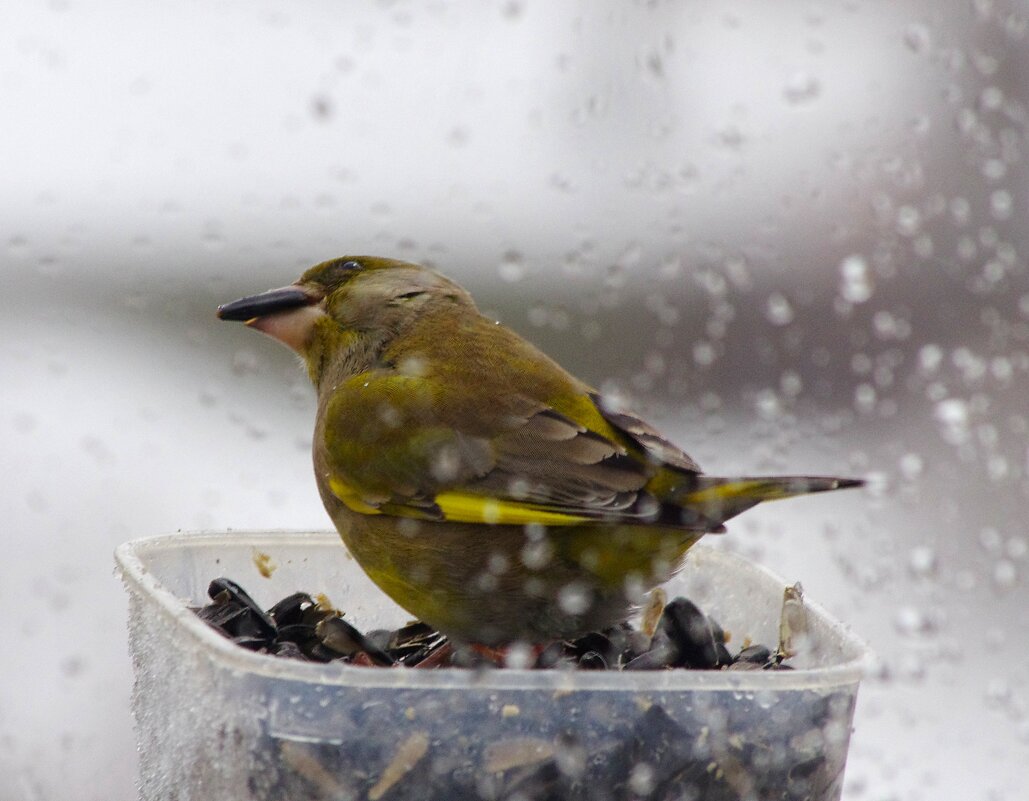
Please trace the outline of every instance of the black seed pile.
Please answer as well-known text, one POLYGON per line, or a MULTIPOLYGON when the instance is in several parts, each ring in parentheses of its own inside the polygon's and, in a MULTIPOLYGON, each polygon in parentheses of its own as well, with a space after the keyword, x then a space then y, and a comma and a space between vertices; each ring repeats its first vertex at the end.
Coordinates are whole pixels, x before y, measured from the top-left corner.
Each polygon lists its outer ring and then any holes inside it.
MULTIPOLYGON (((787 801, 831 801, 839 797, 845 748, 838 743, 840 723, 853 717, 852 691, 775 694, 773 706, 763 694, 704 692, 684 703, 682 693, 556 693, 546 699, 543 713, 537 691, 513 688, 496 697, 476 691, 449 692, 403 685, 392 689, 318 686, 307 692, 291 685, 285 706, 276 697, 264 702, 283 713, 276 726, 245 734, 225 730, 226 742, 256 738, 245 746, 260 767, 247 779, 246 795, 256 801, 306 801, 447 799, 453 801, 737 801, 742 798, 787 801), (316 717, 322 724, 313 737, 308 723, 316 717), (301 737, 289 727, 299 720, 301 737)), ((748 644, 731 654, 724 630, 687 598, 655 598, 646 633, 625 625, 537 648, 521 648, 517 661, 510 650, 458 646, 424 623, 414 622, 395 630, 359 631, 328 605, 301 591, 263 610, 238 584, 220 577, 209 585, 210 604, 194 610, 200 618, 243 648, 284 658, 375 667, 437 668, 451 666, 502 667, 507 663, 563 670, 779 670, 787 648, 748 644)))
MULTIPOLYGON (((264 611, 241 586, 227 578, 216 578, 207 589, 211 604, 192 610, 207 624, 243 648, 280 657, 325 663, 336 661, 370 667, 475 667, 504 666, 505 652, 480 646, 455 647, 446 637, 425 624, 415 621, 395 630, 374 630, 364 633, 346 621, 340 613, 316 602, 308 593, 298 592, 284 598, 264 611)), ((602 631, 592 632, 575 640, 554 642, 532 655, 534 668, 597 670, 721 669, 736 670, 789 669, 780 650, 750 643, 733 655, 727 648, 725 631, 688 599, 679 596, 665 605, 652 637, 625 624, 602 631)))

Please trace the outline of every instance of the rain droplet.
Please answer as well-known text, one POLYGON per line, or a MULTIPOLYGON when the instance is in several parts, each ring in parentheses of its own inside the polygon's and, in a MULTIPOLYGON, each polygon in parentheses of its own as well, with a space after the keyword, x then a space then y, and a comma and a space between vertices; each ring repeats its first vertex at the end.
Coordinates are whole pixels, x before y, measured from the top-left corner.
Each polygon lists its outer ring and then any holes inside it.
POLYGON ((654 769, 650 764, 640 761, 633 766, 629 776, 628 787, 635 796, 647 797, 655 790, 655 773, 654 769))
POLYGON ((739 150, 743 145, 745 141, 745 136, 737 126, 732 124, 728 124, 720 129, 717 134, 718 140, 724 147, 733 150, 739 150))
POLYGON ((501 10, 502 15, 507 19, 513 21, 519 19, 522 15, 524 10, 523 3, 516 0, 509 0, 502 5, 501 10))
POLYGON ((899 608, 894 618, 895 629, 904 636, 914 636, 932 634, 936 629, 936 624, 921 610, 911 605, 899 608))
POLYGON ((708 366, 714 362, 716 355, 714 347, 708 342, 701 341, 694 344, 693 349, 693 359, 698 366, 708 366))
POLYGON ((783 394, 792 398, 799 396, 803 388, 803 383, 799 374, 793 371, 786 371, 780 377, 780 389, 783 394))
POLYGON ((1018 582, 1018 576, 1015 564, 1009 560, 1005 559, 1000 559, 994 564, 993 573, 993 580, 995 585, 998 589, 1006 591, 1012 589, 1018 582))
POLYGON ((81 440, 80 445, 84 452, 90 456, 98 464, 105 465, 115 463, 115 456, 103 440, 97 437, 87 436, 81 440))
POLYGON ((962 399, 955 397, 949 397, 936 404, 933 415, 943 430, 944 439, 952 445, 959 445, 968 439, 968 405, 962 399))
POLYGON ((785 98, 790 104, 798 105, 810 102, 816 99, 821 94, 821 85, 816 77, 805 71, 797 71, 790 76, 786 83, 783 93, 785 98))
POLYGON ((240 349, 234 353, 232 360, 232 371, 238 375, 254 374, 259 372, 260 362, 258 357, 254 351, 247 349, 240 349))
POLYGON ((922 474, 924 467, 924 460, 918 453, 908 453, 901 457, 899 464, 901 473, 906 480, 913 480, 922 474))
POLYGON ((950 201, 949 205, 950 213, 956 225, 966 225, 971 217, 971 206, 968 200, 962 197, 955 197, 950 201))
POLYGON ((552 554, 552 549, 548 541, 545 540, 529 541, 522 549, 521 554, 521 560, 524 565, 531 570, 538 570, 546 566, 550 561, 552 554))
POLYGON ((922 347, 919 352, 919 363, 923 372, 928 373, 933 373, 940 367, 943 357, 943 353, 942 348, 934 344, 927 344, 922 347))
POLYGON ((839 266, 841 277, 840 293, 844 299, 853 304, 859 304, 865 302, 872 296, 873 286, 868 264, 863 256, 856 254, 846 257, 839 266))
POLYGON ((331 99, 327 95, 319 94, 313 97, 310 104, 310 111, 315 120, 322 123, 328 122, 332 117, 334 113, 334 105, 331 99))
POLYGON ((762 419, 769 420, 774 420, 781 416, 782 410, 780 401, 776 393, 770 389, 765 389, 758 392, 755 401, 755 408, 756 412, 762 419))
POLYGON ((592 603, 588 588, 581 583, 572 581, 562 587, 558 594, 558 604, 562 611, 570 615, 581 615, 589 609, 592 603))
POLYGON ((513 669, 527 669, 532 667, 534 661, 533 650, 529 644, 522 642, 513 642, 507 648, 504 657, 504 663, 506 668, 513 669))
POLYGON ((900 654, 897 671, 899 677, 912 681, 920 681, 925 678, 927 671, 926 663, 924 658, 921 654, 909 653, 900 654))
POLYGON ((992 181, 999 180, 1005 176, 1007 172, 1007 166, 1003 160, 999 158, 988 158, 982 163, 981 170, 983 176, 992 181))
POLYGON ((19 235, 10 237, 7 244, 9 255, 13 257, 23 257, 28 252, 28 243, 26 238, 19 235))
POLYGON ((1011 217, 1013 209, 1013 200, 1010 192, 1003 189, 999 189, 991 193, 990 198, 990 210, 993 217, 998 220, 1006 220, 1011 217))
POLYGON ((896 220, 896 228, 899 233, 904 236, 914 236, 918 231, 921 224, 921 214, 915 207, 908 205, 903 205, 897 209, 896 220))
POLYGON ((514 283, 519 281, 524 277, 525 271, 524 260, 522 254, 516 251, 509 251, 504 254, 501 262, 497 269, 499 277, 504 281, 508 283, 514 283))
POLYGON ((862 383, 855 388, 854 401, 855 409, 861 413, 865 414, 869 414, 874 411, 877 395, 875 387, 867 383, 862 383))
POLYGON ((919 54, 926 52, 930 48, 931 39, 929 31, 927 27, 920 23, 911 23, 905 27, 903 34, 903 40, 906 47, 914 53, 919 54))
POLYGON ((208 386, 201 389, 198 394, 198 399, 203 406, 210 407, 217 405, 220 400, 221 396, 220 390, 212 386, 208 386))
POLYGON ((985 527, 980 531, 979 538, 980 545, 989 553, 998 553, 1001 547, 1002 539, 998 530, 992 527, 985 527))
POLYGON ((68 678, 75 678, 81 675, 85 672, 86 664, 84 659, 78 655, 71 655, 61 660, 60 665, 60 669, 63 675, 68 678))
POLYGON ((785 326, 792 322, 794 318, 794 313, 792 307, 786 297, 779 293, 774 293, 768 297, 766 305, 766 317, 773 325, 780 326, 785 326))
POLYGON ((1002 107, 1004 100, 1003 92, 999 87, 991 86, 983 89, 979 98, 982 108, 989 111, 996 111, 1002 107))
POLYGON ((931 548, 927 546, 917 546, 909 552, 908 561, 908 570, 913 577, 920 578, 928 578, 936 573, 937 565, 937 560, 935 551, 931 548))
POLYGON ((452 147, 459 148, 463 147, 469 142, 469 133, 467 129, 462 127, 453 127, 447 134, 446 138, 447 144, 452 147))

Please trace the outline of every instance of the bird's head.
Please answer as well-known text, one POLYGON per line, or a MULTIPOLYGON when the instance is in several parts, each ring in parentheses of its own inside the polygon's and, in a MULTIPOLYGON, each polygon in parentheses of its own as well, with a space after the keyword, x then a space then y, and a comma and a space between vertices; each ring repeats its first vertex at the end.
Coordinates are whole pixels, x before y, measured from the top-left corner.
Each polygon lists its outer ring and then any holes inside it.
POLYGON ((303 357, 313 381, 318 385, 328 356, 360 339, 384 343, 401 333, 420 316, 443 304, 458 304, 474 308, 471 296, 457 284, 429 269, 403 261, 369 256, 346 256, 314 265, 291 285, 242 298, 219 307, 217 313, 220 319, 240 321, 284 343, 303 357))

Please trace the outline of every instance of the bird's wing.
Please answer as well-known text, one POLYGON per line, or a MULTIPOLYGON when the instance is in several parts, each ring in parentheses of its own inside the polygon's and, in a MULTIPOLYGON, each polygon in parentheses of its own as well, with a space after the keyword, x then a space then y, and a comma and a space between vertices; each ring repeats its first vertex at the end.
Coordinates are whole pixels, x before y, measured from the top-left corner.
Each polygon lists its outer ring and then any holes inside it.
MULTIPOLYGON (((666 511, 649 486, 655 476, 672 471, 682 477, 696 474, 696 463, 636 417, 607 409, 601 400, 577 385, 544 401, 518 392, 496 393, 488 411, 468 408, 450 382, 374 370, 356 377, 337 389, 326 408, 321 434, 331 491, 354 511, 476 523, 570 525, 589 521, 636 522, 657 520, 666 511)), ((673 525, 682 525, 677 509, 673 525)))

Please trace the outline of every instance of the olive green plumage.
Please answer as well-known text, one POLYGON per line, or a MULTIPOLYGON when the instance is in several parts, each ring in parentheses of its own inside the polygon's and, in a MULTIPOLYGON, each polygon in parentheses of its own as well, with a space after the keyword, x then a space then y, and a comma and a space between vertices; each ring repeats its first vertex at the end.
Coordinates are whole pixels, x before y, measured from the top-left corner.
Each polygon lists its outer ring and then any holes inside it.
POLYGON ((676 571, 687 549, 704 533, 721 530, 723 522, 760 501, 860 484, 852 480, 812 477, 722 479, 702 475, 695 461, 636 416, 609 407, 600 396, 515 333, 480 315, 467 291, 441 275, 420 266, 377 257, 345 257, 311 267, 295 284, 219 307, 221 318, 240 320, 284 342, 302 355, 319 397, 313 448, 317 483, 325 505, 346 545, 373 580, 405 609, 460 640, 497 644, 519 639, 540 642, 609 626, 625 619, 643 593, 676 571))

